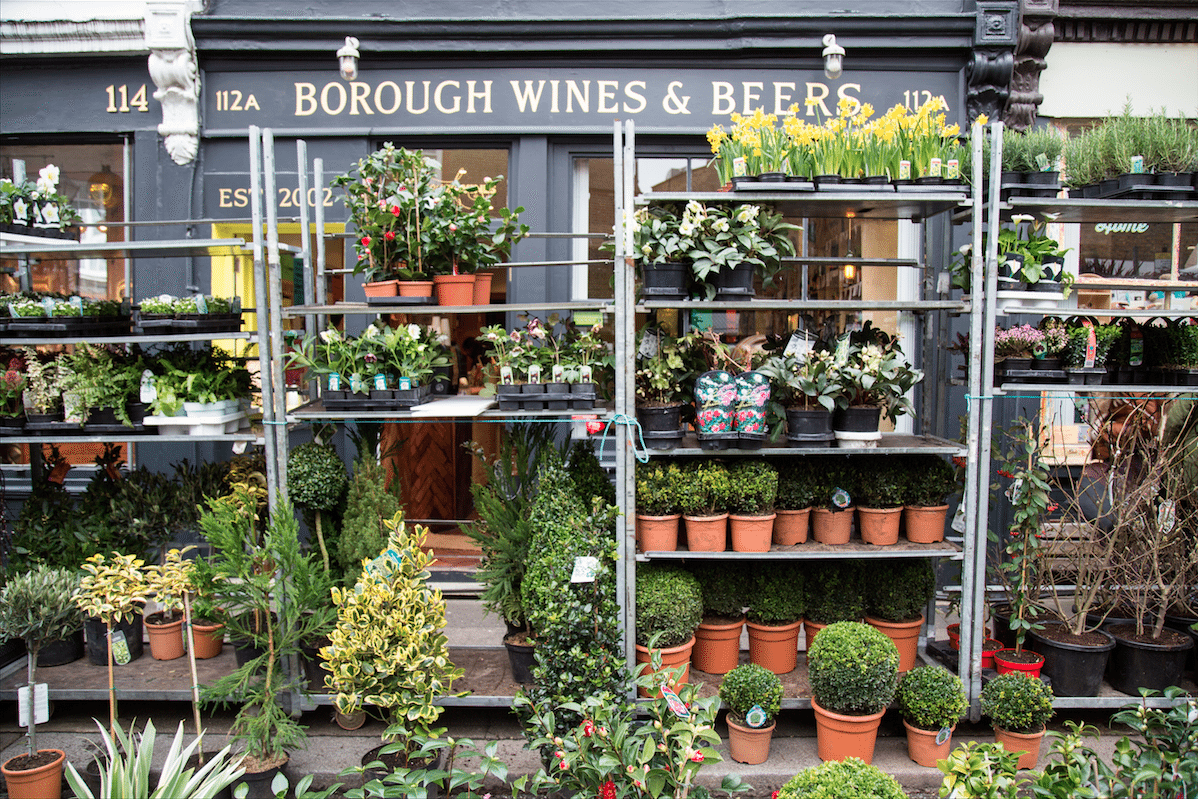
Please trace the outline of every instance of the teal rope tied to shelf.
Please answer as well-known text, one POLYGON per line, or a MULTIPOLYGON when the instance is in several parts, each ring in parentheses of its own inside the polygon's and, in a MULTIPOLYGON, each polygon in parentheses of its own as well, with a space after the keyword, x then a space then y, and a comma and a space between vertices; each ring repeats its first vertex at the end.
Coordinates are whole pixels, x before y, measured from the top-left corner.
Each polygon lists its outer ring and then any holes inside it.
POLYGON ((648 463, 649 457, 639 422, 635 417, 631 417, 625 414, 615 414, 606 424, 602 435, 600 449, 602 449, 612 425, 622 425, 626 428, 629 444, 632 448, 637 461, 641 463, 648 463), (635 429, 636 438, 632 437, 635 429))

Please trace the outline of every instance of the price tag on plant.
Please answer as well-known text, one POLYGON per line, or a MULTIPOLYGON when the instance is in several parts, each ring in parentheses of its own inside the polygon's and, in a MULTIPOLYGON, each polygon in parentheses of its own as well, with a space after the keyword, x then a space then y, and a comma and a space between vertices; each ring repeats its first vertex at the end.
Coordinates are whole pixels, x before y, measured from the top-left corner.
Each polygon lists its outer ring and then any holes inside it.
POLYGON ((847 509, 851 504, 851 495, 844 489, 838 487, 832 495, 832 504, 839 509, 847 509))
POLYGON ((734 157, 732 164, 734 177, 743 177, 747 175, 747 165, 746 158, 742 156, 734 157))
POLYGON ((29 713, 32 705, 34 723, 41 724, 48 722, 49 718, 48 685, 44 683, 38 683, 33 686, 33 696, 31 702, 30 693, 30 686, 26 685, 18 688, 18 726, 23 727, 30 727, 29 713))
POLYGON ((691 715, 687 707, 668 684, 661 687, 661 694, 665 699, 670 710, 677 716, 682 719, 689 719, 691 715))
POLYGON ((595 581, 599 565, 598 558, 589 556, 581 556, 575 558, 571 577, 571 583, 583 583, 595 581))
POLYGON ((812 342, 803 331, 795 331, 791 334, 783 355, 800 359, 804 358, 808 352, 812 351, 812 342))
POLYGON ((514 385, 514 378, 511 366, 506 365, 501 367, 499 375, 501 384, 506 385, 514 385))
POLYGON ((942 745, 951 738, 952 729, 946 726, 941 728, 938 732, 935 741, 936 745, 942 745))
POLYGON ((1051 171, 1050 168, 1051 165, 1046 154, 1042 152, 1036 155, 1035 161, 1040 171, 1051 171))
POLYGON ((765 712, 759 705, 755 705, 749 709, 745 715, 745 723, 751 728, 757 729, 763 727, 767 719, 765 712))
POLYGON ((111 648, 113 661, 118 665, 126 665, 131 662, 131 655, 124 632, 120 630, 116 630, 111 633, 111 648))
POLYGON ((209 312, 205 295, 201 294, 195 294, 196 313, 201 314, 207 314, 209 312))
POLYGON ((528 367, 528 382, 533 384, 541 382, 541 368, 539 364, 533 364, 528 367))
POLYGON ((1172 531, 1176 523, 1176 502, 1171 499, 1167 499, 1160 502, 1157 509, 1157 525, 1159 530, 1163 533, 1168 533, 1172 531))
POLYGON ((335 372, 328 374, 328 389, 331 391, 341 391, 341 378, 339 374, 335 372))
POLYGON ((651 358, 656 357, 659 347, 659 336, 655 331, 646 329, 643 334, 638 350, 639 355, 645 358, 651 358))

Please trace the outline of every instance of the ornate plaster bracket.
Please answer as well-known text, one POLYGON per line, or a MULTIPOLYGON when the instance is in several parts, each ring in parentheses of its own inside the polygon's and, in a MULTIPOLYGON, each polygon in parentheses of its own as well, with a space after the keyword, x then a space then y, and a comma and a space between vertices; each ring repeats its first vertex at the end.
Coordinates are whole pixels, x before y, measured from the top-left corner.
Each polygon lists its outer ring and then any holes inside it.
POLYGON ((1035 123, 1038 108, 1044 98, 1039 89, 1040 74, 1046 67, 1045 57, 1055 39, 1054 21, 1058 13, 1058 0, 1021 0, 1021 21, 1009 96, 1003 122, 1015 130, 1025 130, 1035 123))
POLYGON ((992 119, 997 118, 1007 104, 1010 83, 1014 65, 1014 49, 1017 41, 1019 0, 979 0, 972 57, 966 68, 968 117, 971 122, 983 113, 992 119))
POLYGON ((176 164, 183 165, 192 162, 198 153, 200 80, 196 60, 196 48, 190 27, 190 17, 197 4, 185 0, 152 0, 147 3, 145 27, 146 44, 150 51, 148 64, 151 77, 156 87, 153 97, 162 104, 163 120, 158 129, 168 153, 176 164))

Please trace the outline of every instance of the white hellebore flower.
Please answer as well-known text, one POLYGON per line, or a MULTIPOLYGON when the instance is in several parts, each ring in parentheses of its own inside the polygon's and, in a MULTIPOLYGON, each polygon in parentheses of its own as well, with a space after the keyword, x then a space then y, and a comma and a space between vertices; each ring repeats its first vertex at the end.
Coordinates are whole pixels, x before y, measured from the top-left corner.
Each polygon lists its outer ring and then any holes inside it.
POLYGON ((729 229, 729 223, 727 219, 720 218, 714 221, 712 227, 717 232, 727 232, 729 229))
POLYGON ((52 193, 54 187, 58 184, 60 177, 60 171, 58 167, 52 164, 48 164, 39 171, 39 186, 43 180, 48 182, 51 188, 46 190, 52 193))
POLYGON ((408 325, 407 328, 408 335, 413 339, 419 339, 421 333, 421 329, 419 325, 413 323, 408 325))
POLYGON ((687 213, 692 214, 697 216, 701 216, 705 210, 702 204, 695 200, 691 200, 687 204, 685 209, 687 213))
POLYGON ((1016 214, 1011 217, 1011 221, 1015 224, 1019 224, 1023 222, 1035 222, 1035 217, 1031 215, 1023 214, 1016 214))
POLYGON ((337 330, 333 328, 329 328, 320 332, 320 339, 326 344, 333 344, 339 341, 340 337, 337 330))
POLYGON ((363 331, 363 337, 370 339, 377 337, 381 331, 374 325, 376 324, 372 323, 363 331))
POLYGON ((693 223, 684 220, 679 226, 679 233, 683 236, 691 236, 695 231, 695 227, 693 223))
POLYGON ((45 177, 39 177, 36 184, 39 191, 46 194, 51 194, 55 192, 55 184, 45 177))

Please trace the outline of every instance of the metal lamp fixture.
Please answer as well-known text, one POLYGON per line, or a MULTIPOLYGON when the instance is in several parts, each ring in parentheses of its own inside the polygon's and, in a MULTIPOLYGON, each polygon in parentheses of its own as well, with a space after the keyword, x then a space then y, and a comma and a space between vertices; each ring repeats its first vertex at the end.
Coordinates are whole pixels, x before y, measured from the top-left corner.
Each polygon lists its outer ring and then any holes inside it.
POLYGON ((358 75, 358 63, 360 56, 358 38, 347 36, 343 47, 336 51, 336 55, 339 60, 340 76, 347 81, 356 79, 358 75))
POLYGON ((845 49, 837 45, 835 34, 827 34, 823 38, 824 49, 822 53, 825 64, 824 71, 826 78, 835 79, 841 76, 843 69, 843 58, 845 54, 845 49))

